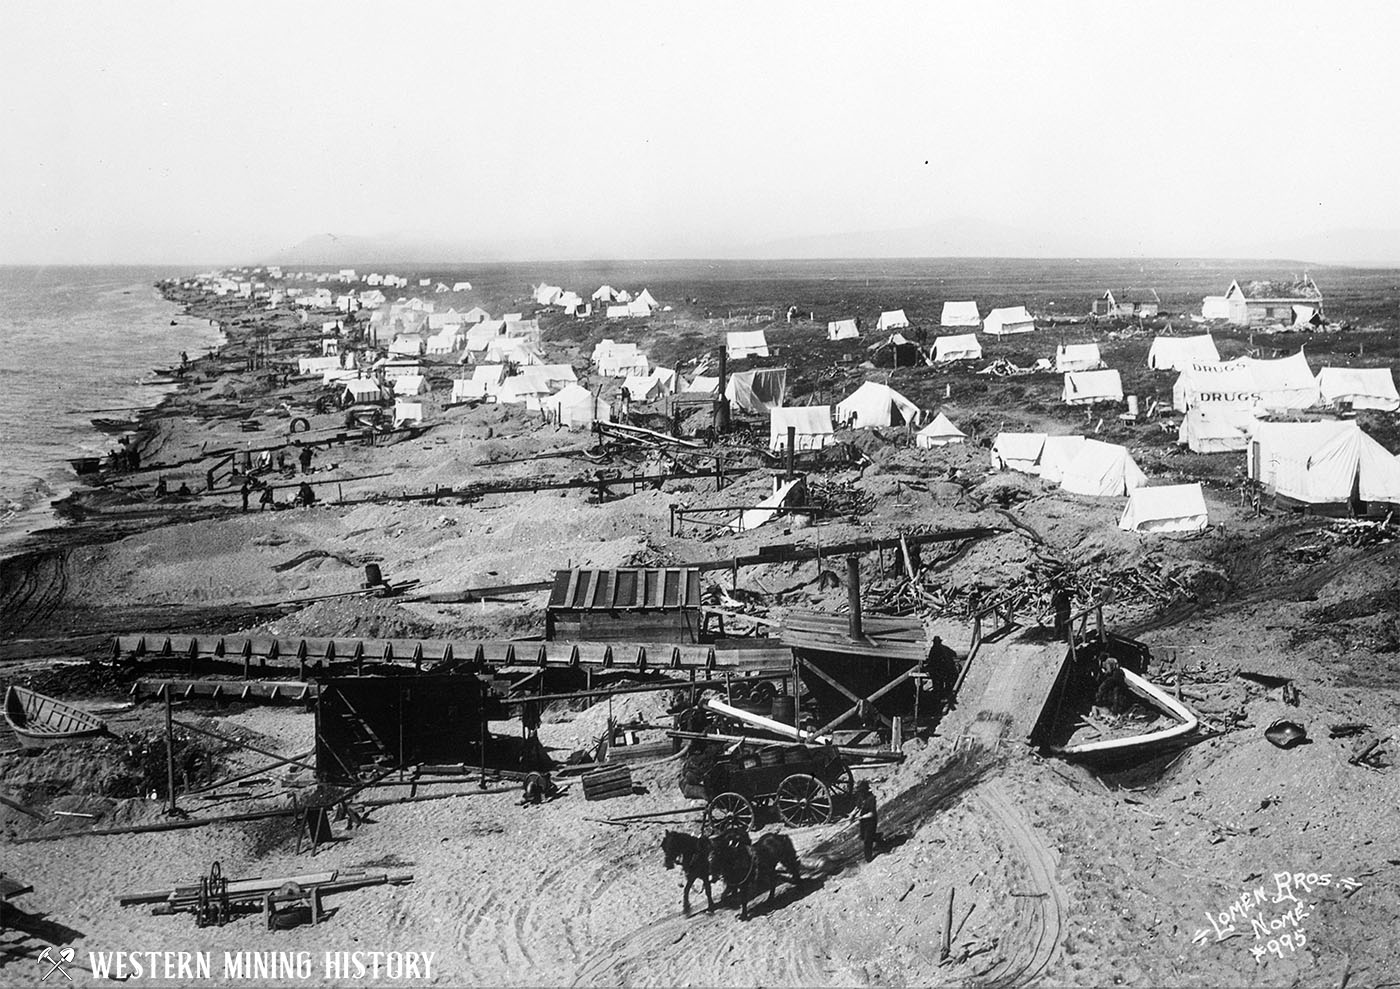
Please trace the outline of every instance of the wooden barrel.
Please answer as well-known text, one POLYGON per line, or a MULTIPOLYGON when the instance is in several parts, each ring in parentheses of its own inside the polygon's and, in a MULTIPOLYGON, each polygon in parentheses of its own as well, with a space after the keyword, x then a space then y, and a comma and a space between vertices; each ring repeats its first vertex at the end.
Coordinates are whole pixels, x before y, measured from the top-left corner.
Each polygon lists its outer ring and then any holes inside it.
POLYGON ((796 725, 795 716, 796 712, 795 699, 792 695, 778 695, 773 698, 770 717, 774 720, 786 725, 796 725))

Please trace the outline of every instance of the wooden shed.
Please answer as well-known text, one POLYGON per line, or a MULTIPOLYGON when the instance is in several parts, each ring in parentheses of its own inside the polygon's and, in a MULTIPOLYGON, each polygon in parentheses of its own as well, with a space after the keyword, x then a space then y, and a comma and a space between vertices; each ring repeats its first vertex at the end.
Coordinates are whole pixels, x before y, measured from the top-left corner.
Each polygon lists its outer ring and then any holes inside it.
POLYGON ((321 684, 316 706, 315 753, 317 776, 323 781, 352 783, 364 773, 427 764, 459 765, 479 763, 488 740, 487 721, 509 716, 503 704, 488 693, 482 680, 468 674, 385 676, 346 676, 331 678, 321 684))
POLYGON ((557 571, 546 612, 546 640, 567 640, 693 643, 701 641, 701 598, 700 571, 690 568, 630 568, 626 569, 574 569, 557 571))

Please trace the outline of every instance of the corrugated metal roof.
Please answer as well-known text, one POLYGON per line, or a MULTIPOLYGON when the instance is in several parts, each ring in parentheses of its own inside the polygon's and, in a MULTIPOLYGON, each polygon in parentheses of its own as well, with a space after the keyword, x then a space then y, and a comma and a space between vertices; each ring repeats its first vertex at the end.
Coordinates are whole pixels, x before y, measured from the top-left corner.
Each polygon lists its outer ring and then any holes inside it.
POLYGON ((611 570, 577 569, 557 571, 548 606, 552 609, 593 610, 663 610, 700 607, 700 586, 699 571, 691 568, 631 568, 611 570))

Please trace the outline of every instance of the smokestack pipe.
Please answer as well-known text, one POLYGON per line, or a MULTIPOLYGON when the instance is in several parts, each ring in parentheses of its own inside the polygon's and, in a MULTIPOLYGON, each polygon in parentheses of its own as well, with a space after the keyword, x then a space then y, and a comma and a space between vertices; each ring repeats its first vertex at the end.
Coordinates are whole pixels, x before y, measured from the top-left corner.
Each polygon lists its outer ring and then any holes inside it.
POLYGON ((787 427, 787 437, 786 480, 790 481, 795 478, 795 450, 796 428, 793 424, 787 427))
POLYGON ((859 558, 855 554, 847 557, 847 579, 849 610, 849 635, 852 640, 858 640, 863 638, 862 616, 860 594, 859 558))
POLYGON ((721 433, 727 432, 729 425, 729 405, 726 397, 727 377, 727 346, 719 350, 719 375, 716 414, 716 432, 721 433))

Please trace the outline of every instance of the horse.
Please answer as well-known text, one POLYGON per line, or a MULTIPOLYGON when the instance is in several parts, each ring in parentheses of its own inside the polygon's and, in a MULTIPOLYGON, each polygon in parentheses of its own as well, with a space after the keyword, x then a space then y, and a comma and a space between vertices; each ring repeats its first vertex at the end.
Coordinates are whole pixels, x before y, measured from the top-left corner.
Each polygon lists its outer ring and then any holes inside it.
POLYGON ((802 882, 801 865, 792 842, 786 834, 766 833, 750 844, 746 831, 735 829, 723 833, 711 842, 710 871, 724 879, 727 895, 736 894, 740 901, 740 919, 746 921, 748 917, 748 901, 751 891, 760 891, 766 883, 768 889, 767 903, 775 897, 779 865, 787 871, 787 880, 795 885, 802 882))
POLYGON ((712 874, 712 845, 709 838, 670 830, 666 830, 661 846, 665 857, 665 868, 669 870, 680 864, 686 878, 683 896, 683 910, 687 917, 690 913, 689 891, 698 878, 702 883, 708 904, 708 912, 713 912, 714 906, 711 883, 712 874))

